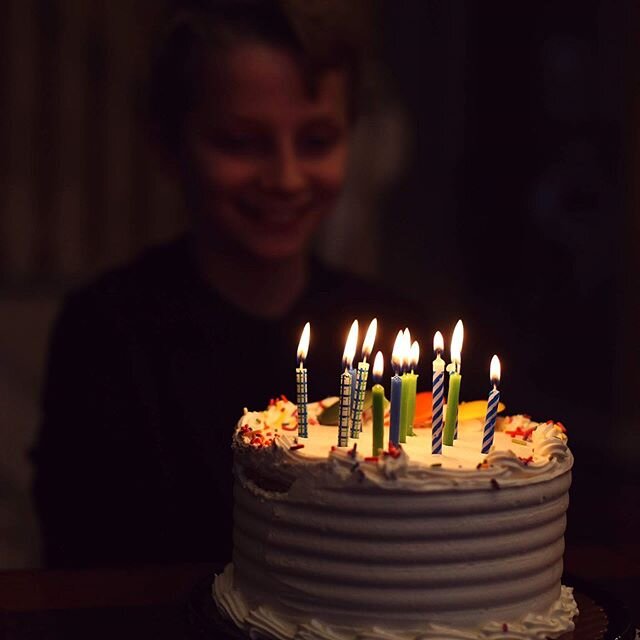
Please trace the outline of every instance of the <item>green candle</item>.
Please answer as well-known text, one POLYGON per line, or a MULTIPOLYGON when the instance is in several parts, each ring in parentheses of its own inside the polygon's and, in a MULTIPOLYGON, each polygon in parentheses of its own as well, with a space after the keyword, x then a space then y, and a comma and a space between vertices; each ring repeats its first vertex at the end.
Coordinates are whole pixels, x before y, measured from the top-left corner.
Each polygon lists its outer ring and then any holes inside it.
POLYGON ((417 388, 417 381, 418 375, 413 372, 418 363, 419 359, 419 344, 415 340, 411 346, 410 355, 410 367, 411 371, 408 375, 407 373, 409 390, 408 395, 408 414, 407 418, 408 428, 407 434, 411 436, 415 435, 413 431, 413 427, 415 416, 415 412, 417 388))
POLYGON ((411 374, 405 372, 401 377, 401 398, 400 421, 400 434, 399 439, 400 443, 406 443, 406 438, 408 433, 409 413, 410 381, 411 374))
POLYGON ((457 419, 461 378, 460 370, 461 362, 461 352, 463 340, 463 325, 460 319, 455 327, 451 342, 451 364, 446 367, 450 373, 449 380, 449 389, 446 412, 445 423, 443 438, 443 444, 450 446, 453 445, 455 428, 457 419))
POLYGON ((372 456, 378 456, 381 450, 384 450, 384 388, 378 381, 382 379, 383 371, 383 358, 382 353, 378 351, 375 358, 373 368, 373 375, 376 382, 372 388, 372 405, 373 423, 372 446, 372 456))
POLYGON ((408 374, 408 408, 407 423, 408 427, 407 431, 407 435, 414 436, 413 427, 415 416, 415 412, 417 388, 417 381, 418 375, 412 372, 408 374))
POLYGON ((401 376, 401 391, 400 426, 400 430, 399 439, 400 443, 406 443, 406 439, 408 431, 409 411, 410 382, 409 379, 410 374, 408 372, 410 358, 411 340, 409 329, 407 328, 403 331, 402 352, 402 364, 404 372, 401 376))
POLYGON ((449 387, 443 441, 444 445, 453 446, 455 425, 458 411, 459 395, 461 380, 461 375, 452 370, 449 377, 449 387))

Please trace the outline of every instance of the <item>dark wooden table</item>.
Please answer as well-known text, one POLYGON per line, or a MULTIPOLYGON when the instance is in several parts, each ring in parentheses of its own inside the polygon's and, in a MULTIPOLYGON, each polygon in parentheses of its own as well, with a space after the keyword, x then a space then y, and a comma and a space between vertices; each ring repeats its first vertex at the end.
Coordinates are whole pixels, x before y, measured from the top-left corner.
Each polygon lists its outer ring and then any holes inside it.
MULTIPOLYGON (((4 640, 75 638, 148 638, 181 640, 194 637, 186 616, 186 603, 195 586, 208 578, 220 567, 204 564, 179 565, 125 569, 101 569, 78 571, 50 571, 44 570, 0 572, 0 637, 4 640)), ((627 547, 609 548, 589 546, 567 548, 564 561, 567 572, 606 589, 626 601, 637 625, 640 611, 640 571, 638 546, 634 544, 627 547)))

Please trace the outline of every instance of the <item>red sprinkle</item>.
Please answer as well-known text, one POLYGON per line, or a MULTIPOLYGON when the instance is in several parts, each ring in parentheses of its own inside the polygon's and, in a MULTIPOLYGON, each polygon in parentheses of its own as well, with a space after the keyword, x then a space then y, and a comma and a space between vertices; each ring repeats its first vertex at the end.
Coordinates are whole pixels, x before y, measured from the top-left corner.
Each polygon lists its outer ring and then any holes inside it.
POLYGON ((290 446, 289 450, 292 451, 298 450, 302 448, 306 445, 302 444, 298 444, 290 446))
POLYGON ((389 455, 395 459, 395 458, 400 457, 399 456, 402 451, 402 447, 399 445, 396 447, 393 442, 389 441, 389 455))
POLYGON ((526 458, 522 457, 519 457, 519 460, 526 466, 531 462, 533 461, 533 456, 530 456, 526 458))
POLYGON ((519 426, 513 430, 505 430, 506 434, 512 437, 517 437, 521 438, 525 440, 531 440, 531 435, 534 430, 534 427, 525 429, 519 426))
POLYGON ((366 462, 378 462, 379 458, 378 456, 371 456, 369 457, 365 457, 364 460, 366 462))
POLYGON ((502 631, 505 633, 507 633, 509 629, 507 623, 503 623, 502 627, 502 631))

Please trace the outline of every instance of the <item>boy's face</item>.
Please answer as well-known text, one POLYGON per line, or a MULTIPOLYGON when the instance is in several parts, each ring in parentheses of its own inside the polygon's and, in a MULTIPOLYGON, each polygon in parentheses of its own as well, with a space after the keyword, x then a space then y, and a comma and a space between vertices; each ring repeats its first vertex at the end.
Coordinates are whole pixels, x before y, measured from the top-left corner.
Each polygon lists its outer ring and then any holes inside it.
POLYGON ((211 233, 240 252, 265 260, 283 260, 304 252, 319 222, 334 208, 345 178, 349 141, 346 73, 339 70, 329 70, 317 78, 317 91, 311 97, 298 61, 287 51, 262 44, 247 43, 235 47, 219 59, 208 58, 204 64, 202 96, 186 120, 183 170, 200 233, 211 233))

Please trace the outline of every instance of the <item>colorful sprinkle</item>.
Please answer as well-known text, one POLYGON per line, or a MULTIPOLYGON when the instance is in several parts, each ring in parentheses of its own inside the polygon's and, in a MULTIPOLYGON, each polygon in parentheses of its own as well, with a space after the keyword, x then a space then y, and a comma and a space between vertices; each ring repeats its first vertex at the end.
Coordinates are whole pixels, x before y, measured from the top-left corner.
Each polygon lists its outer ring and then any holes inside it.
POLYGON ((298 444, 290 446, 289 450, 292 451, 298 450, 302 448, 306 445, 302 444, 298 444))
POLYGON ((519 438, 512 438, 511 442, 519 445, 523 445, 526 446, 528 443, 526 441, 519 438))

